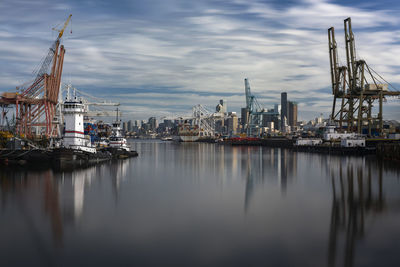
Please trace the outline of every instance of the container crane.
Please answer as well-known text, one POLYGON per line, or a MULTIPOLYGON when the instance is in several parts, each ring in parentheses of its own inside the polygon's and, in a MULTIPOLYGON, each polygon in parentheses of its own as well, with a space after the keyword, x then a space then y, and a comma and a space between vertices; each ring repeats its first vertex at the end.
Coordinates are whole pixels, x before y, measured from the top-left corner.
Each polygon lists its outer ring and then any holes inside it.
POLYGON ((49 138, 57 135, 57 125, 55 121, 56 109, 59 95, 65 50, 63 45, 60 45, 60 40, 71 18, 71 14, 67 19, 50 49, 39 69, 36 73, 36 77, 29 87, 22 86, 18 87, 16 92, 11 92, 3 93, 0 100, 1 104, 15 105, 16 127, 16 134, 23 136, 32 136, 33 132, 36 126, 37 134, 43 135, 49 138), (49 73, 51 63, 52 65, 49 73))
POLYGON ((337 122, 339 125, 339 131, 342 131, 343 127, 343 123, 345 120, 349 124, 348 119, 352 117, 353 105, 353 98, 344 96, 348 94, 348 87, 346 78, 347 66, 339 66, 339 62, 334 27, 328 28, 329 44, 330 67, 331 73, 332 93, 334 97, 333 102, 332 108, 332 112, 330 118, 332 122, 337 122), (337 99, 341 99, 340 108, 338 112, 335 111, 337 99))
POLYGON ((378 74, 362 59, 357 59, 356 54, 355 40, 351 23, 351 18, 344 19, 344 26, 346 50, 346 56, 347 66, 338 66, 336 42, 334 35, 334 27, 328 29, 329 49, 332 88, 332 92, 334 97, 331 118, 335 122, 339 122, 339 129, 343 130, 345 125, 348 132, 366 133, 370 136, 375 135, 383 136, 383 102, 386 96, 400 96, 400 92, 378 74), (342 100, 340 110, 336 113, 335 109, 336 105, 336 101, 339 97, 342 100), (371 111, 376 101, 378 104, 378 113, 375 117, 371 111), (376 129, 375 134, 371 129, 376 129))
POLYGON ((245 86, 245 91, 246 103, 247 115, 246 122, 247 122, 245 126, 246 128, 246 132, 247 136, 249 136, 253 135, 255 130, 258 128, 262 127, 263 116, 265 112, 265 110, 261 108, 256 98, 251 92, 250 84, 248 78, 244 78, 245 86))

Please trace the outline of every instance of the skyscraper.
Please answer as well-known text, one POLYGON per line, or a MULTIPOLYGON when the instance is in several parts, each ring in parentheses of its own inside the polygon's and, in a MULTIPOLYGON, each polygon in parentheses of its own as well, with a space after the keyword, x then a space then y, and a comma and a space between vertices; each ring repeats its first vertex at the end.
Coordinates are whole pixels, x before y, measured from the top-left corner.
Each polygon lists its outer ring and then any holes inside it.
POLYGON ((288 113, 288 124, 293 127, 297 125, 297 115, 298 111, 297 104, 296 102, 288 101, 289 112, 288 113))
POLYGON ((238 118, 236 114, 237 113, 232 112, 229 116, 227 120, 228 124, 227 125, 228 130, 228 134, 233 135, 235 135, 237 133, 238 123, 238 118))
POLYGON ((284 122, 285 124, 285 118, 288 119, 288 107, 287 98, 287 94, 286 92, 282 92, 281 95, 281 129, 285 129, 285 127, 284 122))
POLYGON ((130 119, 127 123, 127 131, 130 132, 131 132, 133 127, 132 122, 130 119))
POLYGON ((216 107, 216 112, 219 112, 224 114, 227 113, 227 105, 226 100, 221 99, 219 102, 219 103, 216 107))
POLYGON ((157 117, 151 117, 148 119, 148 123, 150 127, 150 130, 154 131, 156 130, 158 126, 158 122, 156 118, 157 117))

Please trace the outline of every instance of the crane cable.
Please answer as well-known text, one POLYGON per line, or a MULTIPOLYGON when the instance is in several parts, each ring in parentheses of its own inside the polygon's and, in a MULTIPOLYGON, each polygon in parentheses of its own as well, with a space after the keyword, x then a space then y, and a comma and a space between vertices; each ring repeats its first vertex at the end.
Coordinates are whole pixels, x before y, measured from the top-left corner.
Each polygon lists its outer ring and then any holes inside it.
POLYGON ((387 81, 378 73, 371 67, 369 67, 373 72, 385 82, 392 87, 395 91, 399 92, 399 90, 390 83, 387 81))

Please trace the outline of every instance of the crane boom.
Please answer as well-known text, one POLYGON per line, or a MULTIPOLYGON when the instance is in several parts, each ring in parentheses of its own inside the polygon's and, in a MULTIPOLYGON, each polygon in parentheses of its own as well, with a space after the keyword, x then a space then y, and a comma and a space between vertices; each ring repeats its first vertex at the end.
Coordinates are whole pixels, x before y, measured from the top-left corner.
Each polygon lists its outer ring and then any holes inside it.
POLYGON ((68 24, 72 16, 72 14, 70 14, 63 26, 63 27, 60 31, 59 29, 59 34, 57 38, 50 48, 49 49, 48 53, 43 62, 38 72, 37 71, 36 79, 34 80, 38 80, 43 74, 47 73, 48 70, 51 62, 53 59, 57 45, 63 35, 64 31, 68 24))
POLYGON ((251 112, 253 111, 253 105, 254 97, 251 93, 250 85, 248 80, 249 79, 245 78, 245 89, 246 103, 246 107, 250 113, 251 112))
POLYGON ((59 34, 57 38, 58 41, 63 35, 64 31, 66 28, 72 16, 72 15, 71 13, 65 22, 62 29, 60 31, 59 29, 59 34))

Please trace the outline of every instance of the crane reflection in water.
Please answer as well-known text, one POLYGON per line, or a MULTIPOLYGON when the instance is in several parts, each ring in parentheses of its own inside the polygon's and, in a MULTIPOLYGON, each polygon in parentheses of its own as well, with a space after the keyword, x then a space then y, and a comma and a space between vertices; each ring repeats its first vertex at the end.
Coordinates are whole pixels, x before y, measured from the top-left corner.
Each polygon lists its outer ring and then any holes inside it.
POLYGON ((56 247, 62 247, 65 231, 65 227, 71 224, 75 224, 84 213, 85 193, 91 187, 94 182, 98 182, 102 179, 102 174, 107 170, 111 171, 109 178, 113 188, 112 193, 117 198, 120 188, 120 184, 126 175, 126 171, 130 161, 120 161, 72 171, 60 172, 56 172, 50 169, 38 172, 26 171, 0 171, 1 210, 6 209, 8 205, 16 205, 19 210, 22 217, 20 219, 25 222, 29 233, 38 245, 46 243, 41 233, 45 224, 43 222, 43 217, 38 218, 38 215, 43 214, 48 218, 53 240, 56 247))
POLYGON ((331 168, 332 194, 333 195, 329 235, 328 256, 328 262, 329 266, 353 266, 357 242, 361 240, 366 236, 368 217, 373 217, 385 212, 388 204, 385 199, 383 184, 383 162, 366 163, 362 157, 358 161, 353 160, 345 163, 347 164, 338 164, 337 168, 331 168), (343 262, 337 262, 337 258, 343 254, 343 262))

